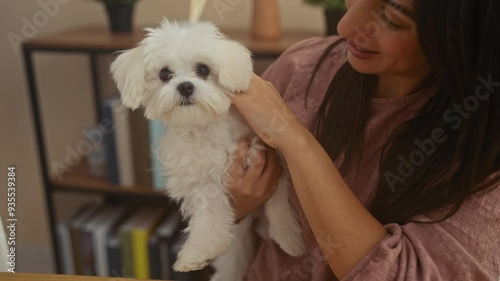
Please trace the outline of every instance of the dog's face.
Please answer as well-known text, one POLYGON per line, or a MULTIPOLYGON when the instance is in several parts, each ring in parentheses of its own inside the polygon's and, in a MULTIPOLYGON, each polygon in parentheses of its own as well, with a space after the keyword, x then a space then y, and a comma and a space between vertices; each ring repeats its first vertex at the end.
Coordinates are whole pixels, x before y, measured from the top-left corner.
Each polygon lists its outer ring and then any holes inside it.
POLYGON ((160 27, 153 29, 147 29, 149 35, 135 48, 124 52, 112 63, 111 72, 121 94, 124 105, 130 108, 135 109, 141 106, 145 107, 146 118, 159 119, 171 124, 190 125, 202 125, 227 112, 231 106, 230 97, 235 92, 247 90, 250 84, 253 65, 250 52, 242 45, 223 36, 216 27, 208 23, 174 23, 164 20, 160 27))

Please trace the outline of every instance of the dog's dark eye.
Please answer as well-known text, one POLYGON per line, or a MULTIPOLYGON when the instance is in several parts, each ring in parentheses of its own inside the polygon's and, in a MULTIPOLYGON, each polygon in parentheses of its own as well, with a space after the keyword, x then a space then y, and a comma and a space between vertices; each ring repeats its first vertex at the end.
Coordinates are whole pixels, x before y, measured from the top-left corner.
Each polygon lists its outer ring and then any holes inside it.
POLYGON ((162 68, 159 73, 159 78, 164 82, 168 82, 172 77, 173 73, 167 68, 162 68))
POLYGON ((208 66, 204 64, 198 64, 197 67, 197 73, 202 77, 206 77, 208 76, 210 72, 208 66))

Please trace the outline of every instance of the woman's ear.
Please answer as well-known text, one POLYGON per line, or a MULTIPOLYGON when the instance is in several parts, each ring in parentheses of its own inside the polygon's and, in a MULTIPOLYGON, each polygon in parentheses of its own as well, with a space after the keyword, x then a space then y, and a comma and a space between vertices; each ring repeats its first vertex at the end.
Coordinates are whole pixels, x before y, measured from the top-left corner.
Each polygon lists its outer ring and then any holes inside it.
POLYGON ((111 66, 111 72, 114 80, 120 92, 123 104, 132 109, 137 109, 141 104, 143 98, 145 83, 145 70, 143 58, 143 46, 139 46, 135 48, 125 51, 118 56, 111 66))
POLYGON ((222 39, 217 41, 217 51, 219 55, 217 56, 219 69, 219 84, 230 91, 233 92, 245 91, 249 88, 253 71, 253 61, 251 57, 251 52, 245 47, 239 43, 224 39, 222 39))

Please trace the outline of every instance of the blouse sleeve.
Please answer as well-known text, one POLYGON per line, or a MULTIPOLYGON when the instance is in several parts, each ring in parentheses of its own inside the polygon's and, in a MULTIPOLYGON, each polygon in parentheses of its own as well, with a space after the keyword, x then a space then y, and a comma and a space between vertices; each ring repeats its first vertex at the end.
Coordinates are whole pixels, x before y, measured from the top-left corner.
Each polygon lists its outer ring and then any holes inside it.
POLYGON ((296 68, 294 64, 293 51, 294 48, 301 48, 299 47, 305 43, 303 42, 299 42, 290 49, 289 49, 284 52, 266 68, 266 70, 262 73, 261 78, 272 83, 282 98, 284 98, 290 84, 296 68))
MULTIPOLYGON (((348 274, 341 281, 365 280, 376 281, 387 281, 396 280, 401 281, 460 280, 485 280, 500 281, 500 183, 497 188, 482 196, 465 202, 456 214, 450 218, 440 223, 428 224, 421 224, 409 223, 405 225, 391 224, 384 225, 388 233, 348 274)), ((427 219, 419 215, 418 220, 427 219)))
MULTIPOLYGON (((264 72, 261 76, 262 79, 270 81, 280 94, 286 100, 291 96, 302 95, 306 87, 305 83, 307 83, 311 77, 314 68, 318 62, 321 54, 327 46, 340 40, 340 37, 333 36, 328 38, 314 37, 301 41, 295 44, 282 53, 264 72)), ((330 58, 330 61, 336 61, 335 65, 330 64, 326 64, 316 79, 326 81, 315 81, 322 82, 329 81, 333 75, 340 67, 340 59, 337 60, 330 58)), ((340 58, 341 51, 337 48, 329 55, 334 58, 340 58)))
POLYGON ((307 39, 295 44, 289 48, 265 70, 261 77, 266 80, 272 83, 284 101, 295 115, 300 122, 310 129, 313 124, 316 113, 320 106, 329 84, 331 80, 343 64, 343 60, 345 53, 345 45, 340 37, 334 36, 324 38, 320 37, 315 37, 307 39), (315 75, 313 76, 314 70, 318 68, 315 75), (323 58, 322 62, 319 61, 323 58))

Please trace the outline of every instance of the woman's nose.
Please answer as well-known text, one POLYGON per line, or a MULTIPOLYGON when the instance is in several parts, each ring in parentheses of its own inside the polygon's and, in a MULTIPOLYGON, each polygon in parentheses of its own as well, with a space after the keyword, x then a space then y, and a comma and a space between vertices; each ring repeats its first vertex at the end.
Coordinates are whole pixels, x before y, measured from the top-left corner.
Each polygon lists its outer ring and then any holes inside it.
MULTIPOLYGON (((337 27, 339 35, 344 38, 352 38, 357 41, 365 41, 376 36, 381 25, 377 21, 375 15, 377 15, 377 1, 371 0, 350 0, 348 3, 348 9, 346 13, 339 23, 337 27)), ((360 44, 365 44, 362 42, 357 42, 360 44)))

